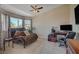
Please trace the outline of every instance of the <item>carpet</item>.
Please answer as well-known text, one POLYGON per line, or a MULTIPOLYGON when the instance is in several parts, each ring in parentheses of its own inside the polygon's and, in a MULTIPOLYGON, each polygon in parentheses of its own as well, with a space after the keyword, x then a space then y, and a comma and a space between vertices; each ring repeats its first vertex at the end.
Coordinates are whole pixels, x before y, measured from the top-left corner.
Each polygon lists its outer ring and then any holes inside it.
POLYGON ((22 44, 15 44, 14 48, 10 47, 12 46, 8 47, 7 44, 6 42, 6 49, 4 53, 5 54, 65 54, 66 52, 65 47, 59 47, 59 43, 58 42, 56 43, 47 41, 47 39, 45 39, 41 38, 40 40, 40 37, 37 41, 27 46, 26 45, 26 49, 25 47, 24 49, 22 44))

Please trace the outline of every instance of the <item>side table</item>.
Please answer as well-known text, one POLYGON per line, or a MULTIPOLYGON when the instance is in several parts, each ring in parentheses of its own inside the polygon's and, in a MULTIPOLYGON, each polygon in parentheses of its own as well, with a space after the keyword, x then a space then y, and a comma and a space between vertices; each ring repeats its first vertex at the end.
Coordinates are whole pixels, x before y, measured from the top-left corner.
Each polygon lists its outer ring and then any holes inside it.
POLYGON ((14 46, 13 38, 5 38, 3 44, 3 49, 5 52, 5 43, 8 42, 8 46, 10 46, 10 42, 12 42, 12 49, 14 46))

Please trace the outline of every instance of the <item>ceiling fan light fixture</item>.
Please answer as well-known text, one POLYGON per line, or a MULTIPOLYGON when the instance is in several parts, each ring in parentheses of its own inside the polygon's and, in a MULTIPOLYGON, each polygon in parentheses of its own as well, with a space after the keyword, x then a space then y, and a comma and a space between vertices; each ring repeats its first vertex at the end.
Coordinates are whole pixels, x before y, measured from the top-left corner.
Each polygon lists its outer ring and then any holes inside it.
POLYGON ((37 13, 37 11, 32 11, 35 13, 37 13))
POLYGON ((43 10, 43 7, 36 5, 31 5, 32 10, 31 11, 35 13, 41 12, 40 11, 42 8, 43 10))

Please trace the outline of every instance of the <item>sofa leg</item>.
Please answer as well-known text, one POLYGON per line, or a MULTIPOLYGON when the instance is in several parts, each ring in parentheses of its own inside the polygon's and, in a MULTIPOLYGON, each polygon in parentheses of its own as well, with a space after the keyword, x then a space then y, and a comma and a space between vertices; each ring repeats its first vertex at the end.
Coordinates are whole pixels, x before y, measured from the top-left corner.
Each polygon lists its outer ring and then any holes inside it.
POLYGON ((12 41, 12 48, 14 48, 14 41, 12 41))
POLYGON ((25 49, 25 44, 24 47, 25 49))
POLYGON ((24 49, 25 47, 25 41, 24 43, 24 49))

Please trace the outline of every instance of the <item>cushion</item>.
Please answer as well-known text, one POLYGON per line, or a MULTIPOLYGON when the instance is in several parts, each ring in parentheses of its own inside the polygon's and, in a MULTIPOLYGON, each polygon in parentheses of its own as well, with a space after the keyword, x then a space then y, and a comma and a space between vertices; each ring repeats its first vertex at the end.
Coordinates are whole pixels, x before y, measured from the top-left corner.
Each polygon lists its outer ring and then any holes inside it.
POLYGON ((27 35, 23 32, 25 31, 16 31, 14 35, 15 36, 25 36, 27 35))
POLYGON ((29 35, 31 34, 27 31, 25 31, 23 32, 27 35, 29 35))

